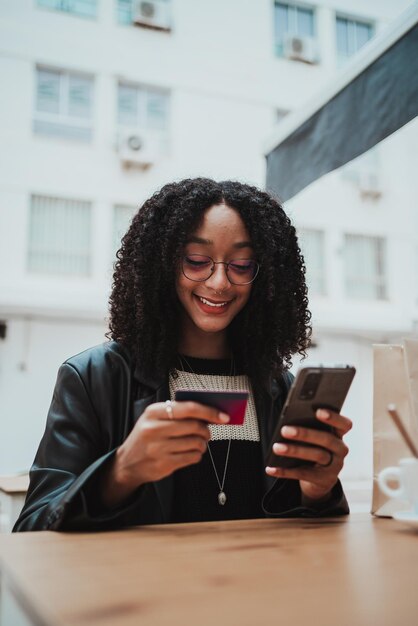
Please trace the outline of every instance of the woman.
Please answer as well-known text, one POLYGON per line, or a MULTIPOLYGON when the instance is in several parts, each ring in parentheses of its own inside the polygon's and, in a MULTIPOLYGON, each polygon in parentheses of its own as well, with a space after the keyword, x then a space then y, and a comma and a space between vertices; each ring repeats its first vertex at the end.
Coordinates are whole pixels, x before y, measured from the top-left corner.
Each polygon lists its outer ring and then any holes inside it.
POLYGON ((247 185, 199 178, 168 184, 151 197, 136 214, 118 252, 110 304, 110 341, 71 358, 60 368, 44 435, 32 468, 29 493, 15 530, 95 530, 141 524, 280 516, 317 516, 349 513, 338 477, 348 450, 342 438, 352 425, 346 417, 321 410, 316 416, 333 427, 333 433, 301 428, 283 431, 290 444, 273 447, 276 453, 313 461, 310 467, 288 469, 264 468, 264 459, 271 446, 270 440, 292 377, 287 372, 293 353, 305 354, 311 333, 303 264, 294 229, 278 202, 266 193, 247 185), (244 426, 228 425, 229 416, 202 404, 173 401, 177 388, 247 389, 250 395, 244 426))

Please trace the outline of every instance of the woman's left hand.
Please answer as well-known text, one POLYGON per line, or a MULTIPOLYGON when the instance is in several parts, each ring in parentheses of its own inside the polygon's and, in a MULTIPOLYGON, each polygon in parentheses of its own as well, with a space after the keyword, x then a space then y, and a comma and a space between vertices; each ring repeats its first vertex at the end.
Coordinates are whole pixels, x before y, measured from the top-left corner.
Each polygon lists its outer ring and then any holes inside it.
POLYGON ((333 427, 333 432, 329 432, 297 426, 284 426, 280 433, 290 442, 282 443, 274 443, 273 452, 278 455, 311 461, 316 464, 291 468, 284 468, 266 467, 266 473, 277 478, 286 478, 299 480, 301 490, 305 498, 315 500, 326 499, 336 483, 344 462, 344 458, 348 453, 348 448, 343 441, 343 436, 352 428, 352 422, 346 417, 325 409, 319 409, 316 413, 316 419, 333 427), (297 444, 298 440, 311 445, 303 446, 297 444))

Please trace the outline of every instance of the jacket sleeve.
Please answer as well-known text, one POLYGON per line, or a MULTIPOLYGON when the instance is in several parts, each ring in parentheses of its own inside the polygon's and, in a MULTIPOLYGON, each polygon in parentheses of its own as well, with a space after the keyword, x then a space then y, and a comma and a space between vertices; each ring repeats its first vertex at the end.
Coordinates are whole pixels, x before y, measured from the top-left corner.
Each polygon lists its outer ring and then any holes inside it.
POLYGON ((344 515, 349 514, 349 507, 340 482, 338 481, 332 490, 329 498, 323 501, 304 503, 302 494, 298 481, 286 479, 277 479, 274 485, 264 497, 262 504, 265 514, 269 517, 281 517, 285 518, 296 517, 327 517, 344 515))
POLYGON ((144 485, 120 508, 107 511, 102 509, 98 497, 100 480, 116 449, 109 449, 108 441, 79 372, 70 364, 66 363, 60 368, 46 424, 46 429, 38 449, 30 474, 30 484, 25 504, 12 531, 57 530, 98 530, 128 525, 134 523, 147 523, 146 515, 141 519, 140 511, 146 511, 145 502, 150 495, 151 485, 144 485))

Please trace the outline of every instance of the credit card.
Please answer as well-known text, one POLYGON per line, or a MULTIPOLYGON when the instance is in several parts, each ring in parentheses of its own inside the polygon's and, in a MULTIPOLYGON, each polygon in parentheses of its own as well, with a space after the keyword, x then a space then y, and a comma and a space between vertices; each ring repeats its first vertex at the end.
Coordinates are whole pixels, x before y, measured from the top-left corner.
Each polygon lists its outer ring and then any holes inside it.
POLYGON ((226 425, 243 425, 249 393, 246 391, 225 391, 203 390, 176 390, 175 397, 175 401, 192 401, 216 408, 220 411, 227 413, 230 417, 230 422, 226 425))

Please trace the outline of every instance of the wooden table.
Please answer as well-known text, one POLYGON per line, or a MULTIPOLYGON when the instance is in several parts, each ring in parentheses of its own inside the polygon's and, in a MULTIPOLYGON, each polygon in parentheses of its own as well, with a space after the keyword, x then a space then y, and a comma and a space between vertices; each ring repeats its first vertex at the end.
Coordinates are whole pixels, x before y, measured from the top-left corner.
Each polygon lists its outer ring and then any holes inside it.
POLYGON ((29 484, 29 478, 28 474, 20 474, 22 475, 4 476, 0 476, 0 532, 10 532, 23 506, 29 484))
POLYGON ((355 514, 349 517, 318 520, 261 520, 140 527, 109 533, 83 534, 44 532, 0 536, 0 544, 3 566, 4 597, 15 597, 18 610, 24 608, 27 617, 21 616, 22 622, 7 623, 4 616, 2 626, 14 626, 18 623, 48 626, 157 626, 168 624, 172 626, 239 626, 271 625, 360 626, 415 626, 418 622, 418 533, 390 519, 375 519, 367 514, 355 514))

